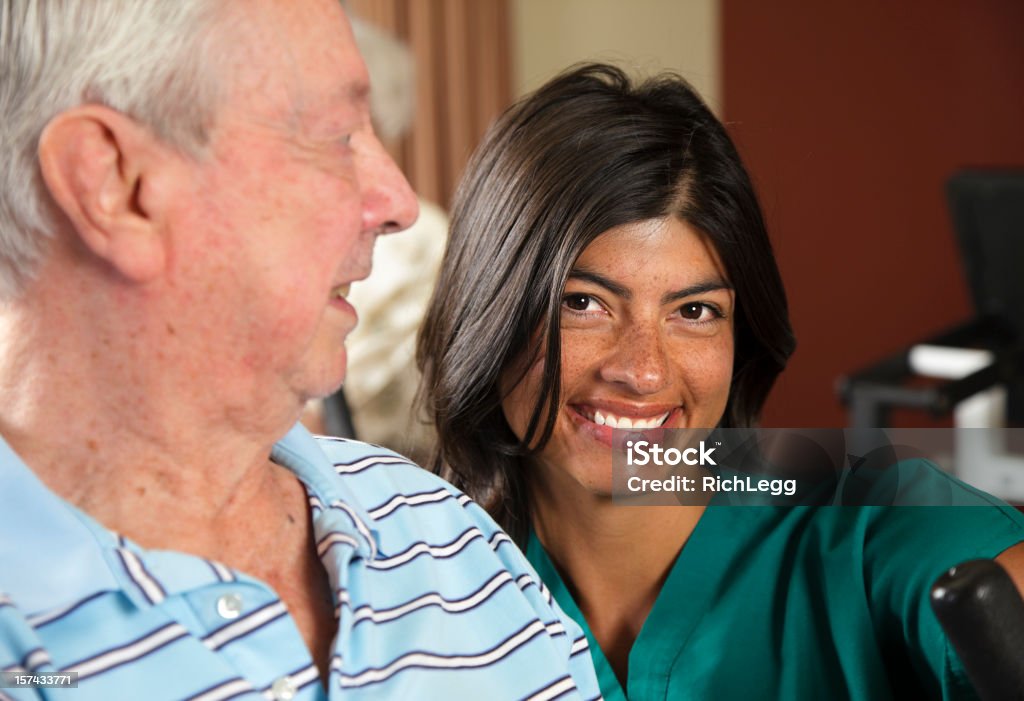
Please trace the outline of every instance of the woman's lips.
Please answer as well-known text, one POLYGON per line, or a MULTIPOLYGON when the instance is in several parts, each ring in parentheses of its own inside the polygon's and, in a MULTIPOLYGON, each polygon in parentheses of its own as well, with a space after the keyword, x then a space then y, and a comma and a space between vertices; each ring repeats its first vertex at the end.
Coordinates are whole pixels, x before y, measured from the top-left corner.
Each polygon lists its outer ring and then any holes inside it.
POLYGON ((598 409, 591 410, 585 407, 578 407, 577 410, 591 421, 599 425, 606 425, 612 428, 629 429, 649 429, 661 427, 667 419, 671 410, 665 411, 659 414, 647 417, 635 416, 619 416, 607 410, 603 412, 598 409))
MULTIPOLYGON (((609 409, 599 409, 588 405, 570 404, 567 408, 574 423, 597 441, 609 447, 613 447, 613 430, 628 431, 619 435, 636 437, 641 434, 646 440, 659 441, 666 426, 670 427, 678 422, 683 409, 680 405, 670 409, 662 408, 655 413, 651 411, 635 410, 633 416, 623 416, 626 412, 619 408, 620 413, 614 413, 609 409)), ((622 438, 617 442, 624 442, 622 438)))

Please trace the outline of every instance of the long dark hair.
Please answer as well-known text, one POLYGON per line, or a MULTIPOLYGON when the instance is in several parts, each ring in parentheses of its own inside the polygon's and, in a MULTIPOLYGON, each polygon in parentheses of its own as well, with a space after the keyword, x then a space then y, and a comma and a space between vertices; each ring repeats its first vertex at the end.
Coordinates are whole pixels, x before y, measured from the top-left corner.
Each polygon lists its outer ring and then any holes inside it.
POLYGON ((598 235, 621 224, 668 216, 678 217, 705 234, 715 247, 736 293, 735 356, 731 390, 721 427, 746 427, 755 424, 768 392, 795 348, 785 294, 752 184, 725 129, 690 86, 676 75, 662 75, 635 86, 620 69, 602 64, 586 64, 567 71, 509 109, 490 130, 469 163, 454 200, 449 243, 416 352, 423 378, 422 393, 439 438, 430 466, 478 501, 522 544, 529 518, 523 458, 544 446, 555 424, 560 390, 560 302, 567 277, 578 256, 598 235), (544 347, 542 388, 522 442, 513 433, 503 416, 499 377, 514 361, 537 353, 544 347))

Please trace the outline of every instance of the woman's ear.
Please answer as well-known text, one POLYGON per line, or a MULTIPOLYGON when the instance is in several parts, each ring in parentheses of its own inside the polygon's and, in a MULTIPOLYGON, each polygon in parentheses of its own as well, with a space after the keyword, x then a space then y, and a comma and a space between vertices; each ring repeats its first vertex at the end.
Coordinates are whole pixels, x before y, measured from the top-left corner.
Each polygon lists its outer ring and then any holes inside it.
POLYGON ((107 263, 123 277, 139 283, 149 282, 163 271, 166 261, 166 251, 158 212, 146 211, 141 195, 146 179, 153 175, 150 169, 160 164, 151 155, 159 143, 149 131, 130 118, 112 109, 97 105, 84 105, 64 112, 50 121, 41 134, 38 151, 41 172, 52 198, 68 219, 75 234, 90 252, 107 263))

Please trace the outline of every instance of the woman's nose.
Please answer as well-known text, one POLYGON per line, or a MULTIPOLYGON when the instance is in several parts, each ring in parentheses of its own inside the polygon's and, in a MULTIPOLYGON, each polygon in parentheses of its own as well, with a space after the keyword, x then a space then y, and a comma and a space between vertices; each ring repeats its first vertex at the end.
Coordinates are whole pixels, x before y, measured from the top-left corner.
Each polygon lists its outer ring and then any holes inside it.
POLYGON ((618 336, 600 368, 600 374, 603 380, 620 385, 632 393, 639 395, 650 395, 658 392, 667 387, 670 363, 664 337, 660 329, 655 327, 634 325, 623 330, 618 336))

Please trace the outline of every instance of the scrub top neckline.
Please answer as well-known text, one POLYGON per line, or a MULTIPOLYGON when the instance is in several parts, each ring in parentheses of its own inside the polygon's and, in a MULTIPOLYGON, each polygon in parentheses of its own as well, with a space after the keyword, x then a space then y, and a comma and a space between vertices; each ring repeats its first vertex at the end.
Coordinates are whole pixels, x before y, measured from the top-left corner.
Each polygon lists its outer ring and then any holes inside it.
POLYGON ((688 640, 704 615, 727 574, 725 570, 735 551, 748 541, 747 534, 775 509, 763 507, 748 507, 711 504, 707 507, 678 554, 660 591, 630 651, 626 689, 623 689, 563 579, 532 529, 527 544, 526 554, 562 609, 578 622, 586 634, 595 661, 600 685, 607 701, 627 701, 627 690, 637 699, 667 698, 669 681, 676 666, 682 662, 688 640))

